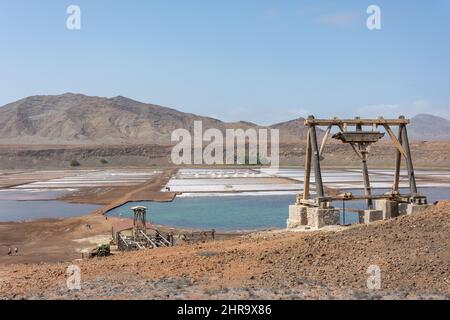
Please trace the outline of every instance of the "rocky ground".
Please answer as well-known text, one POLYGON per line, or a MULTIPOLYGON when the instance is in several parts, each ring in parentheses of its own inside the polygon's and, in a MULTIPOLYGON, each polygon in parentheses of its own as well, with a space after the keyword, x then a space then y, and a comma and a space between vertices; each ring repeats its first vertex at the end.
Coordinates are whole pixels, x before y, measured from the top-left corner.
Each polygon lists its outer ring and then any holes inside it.
MULTIPOLYGON (((55 145, 13 145, 0 145, 0 169, 25 169, 29 168, 40 169, 73 169, 70 165, 71 160, 77 160, 80 164, 80 168, 104 168, 148 167, 152 166, 163 167, 172 165, 171 156, 172 146, 168 145, 55 145), (102 159, 107 160, 107 164, 101 163, 102 159)), ((411 147, 414 163, 417 168, 449 168, 450 146, 450 141, 413 141, 411 147)), ((360 161, 349 146, 333 140, 327 144, 324 153, 324 159, 322 164, 327 167, 360 167, 360 161)), ((306 143, 302 140, 294 142, 281 142, 280 147, 280 164, 284 166, 297 166, 305 164, 306 143)), ((372 146, 369 158, 369 167, 393 167, 395 163, 395 148, 391 142, 382 141, 372 146)))
POLYGON ((256 233, 232 239, 201 244, 127 253, 119 253, 111 257, 55 264, 15 265, 0 268, 0 298, 7 299, 202 299, 223 299, 227 298, 244 299, 315 299, 379 299, 383 298, 402 299, 450 299, 450 214, 450 200, 439 204, 421 215, 405 216, 388 221, 351 227, 343 231, 320 231, 307 233, 278 231, 256 233), (70 264, 77 264, 81 270, 81 291, 69 291, 66 286, 67 277, 66 270, 70 264), (378 266, 381 272, 381 290, 367 290, 368 268, 373 265, 378 266))

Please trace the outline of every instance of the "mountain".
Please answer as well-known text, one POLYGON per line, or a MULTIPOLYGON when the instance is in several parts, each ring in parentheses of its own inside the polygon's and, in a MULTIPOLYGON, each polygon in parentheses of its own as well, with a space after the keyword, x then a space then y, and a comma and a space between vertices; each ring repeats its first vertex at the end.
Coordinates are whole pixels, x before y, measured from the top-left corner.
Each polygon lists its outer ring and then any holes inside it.
POLYGON ((49 96, 32 96, 4 106, 0 108, 0 143, 7 144, 164 144, 170 143, 171 134, 175 129, 184 128, 193 133, 193 122, 200 119, 203 123, 203 130, 210 128, 217 128, 223 131, 227 128, 239 127, 245 129, 252 125, 245 123, 225 123, 219 120, 187 113, 156 105, 143 103, 120 96, 112 98, 91 97, 79 94, 68 93, 63 95, 49 96))
MULTIPOLYGON (((307 129, 304 125, 304 119, 300 118, 264 127, 248 122, 227 123, 216 119, 178 111, 173 109, 157 105, 144 103, 120 96, 112 98, 94 97, 79 94, 67 93, 62 95, 44 96, 33 96, 0 107, 0 144, 41 144, 64 145, 85 145, 106 144, 110 145, 131 144, 171 144, 171 134, 175 129, 183 128, 193 132, 194 121, 202 121, 204 130, 211 128, 217 128, 223 132, 227 129, 267 128, 280 130, 280 142, 294 142, 305 141, 307 129)), ((431 115, 421 114, 411 119, 411 124, 408 128, 411 140, 450 140, 450 121, 431 115)), ((319 137, 324 133, 318 128, 319 137)))
MULTIPOLYGON (((243 121, 232 123, 227 123, 216 119, 178 111, 173 109, 157 105, 144 103, 120 96, 112 98, 94 97, 79 94, 67 93, 62 95, 44 96, 32 96, 0 107, 0 144, 42 144, 65 145, 82 145, 107 144, 111 145, 128 144, 171 144, 171 133, 176 129, 183 128, 193 132, 194 121, 202 121, 203 129, 216 128, 225 133, 225 129, 236 129, 263 128, 253 123, 243 121)), ((303 118, 268 127, 280 129, 280 141, 297 139, 305 137, 306 129, 303 124, 303 118)))
POLYGON ((446 119, 428 114, 419 114, 411 119, 411 123, 408 127, 408 135, 411 140, 421 140, 419 141, 430 140, 439 141, 446 140, 450 140, 450 121, 446 119))
MULTIPOLYGON (((270 128, 280 130, 280 137, 282 137, 283 142, 291 142, 306 141, 307 131, 308 131, 304 124, 305 118, 299 118, 292 120, 272 125, 270 128)), ((319 136, 322 134, 322 130, 317 127, 317 132, 319 136)))

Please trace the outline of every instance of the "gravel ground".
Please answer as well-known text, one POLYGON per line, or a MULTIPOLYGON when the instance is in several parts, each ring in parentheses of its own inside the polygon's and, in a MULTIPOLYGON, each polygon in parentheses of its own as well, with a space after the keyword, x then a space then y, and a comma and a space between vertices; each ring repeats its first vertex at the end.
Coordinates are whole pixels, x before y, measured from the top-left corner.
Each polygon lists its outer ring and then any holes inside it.
POLYGON ((4 299, 261 299, 450 299, 450 293, 450 201, 441 203, 422 214, 402 217, 366 226, 355 226, 341 232, 323 231, 305 233, 283 232, 277 231, 256 233, 228 240, 169 248, 117 254, 112 257, 73 262, 81 268, 81 291, 68 291, 65 285, 67 279, 66 272, 69 263, 9 266, 0 269, 0 297, 4 299), (368 268, 373 265, 379 266, 381 274, 381 290, 367 290, 368 268))

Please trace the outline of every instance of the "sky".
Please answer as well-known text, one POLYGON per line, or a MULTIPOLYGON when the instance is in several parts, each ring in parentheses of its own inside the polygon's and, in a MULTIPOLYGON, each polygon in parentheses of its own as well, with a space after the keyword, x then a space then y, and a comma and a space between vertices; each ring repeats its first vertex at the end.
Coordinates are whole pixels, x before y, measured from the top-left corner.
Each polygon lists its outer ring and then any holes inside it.
POLYGON ((271 124, 313 114, 317 117, 396 117, 402 114, 410 116, 420 113, 431 113, 450 119, 450 0, 420 1, 343 0, 339 1, 299 0, 134 0, 127 1, 110 0, 0 0, 0 106, 31 95, 73 93, 109 97, 121 95, 144 102, 175 108, 181 111, 214 117, 226 121, 244 120, 262 124, 271 124), (69 30, 66 25, 68 5, 78 5, 81 10, 81 30, 69 30), (381 30, 369 30, 366 25, 368 5, 377 5, 381 10, 381 30))

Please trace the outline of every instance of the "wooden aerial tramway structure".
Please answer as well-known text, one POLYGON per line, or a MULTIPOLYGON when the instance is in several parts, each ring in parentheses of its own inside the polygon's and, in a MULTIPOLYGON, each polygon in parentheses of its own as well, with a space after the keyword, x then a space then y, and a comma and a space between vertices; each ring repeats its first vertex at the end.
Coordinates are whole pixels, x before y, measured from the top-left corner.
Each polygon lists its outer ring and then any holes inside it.
POLYGON ((170 247, 178 244, 179 243, 188 243, 190 244, 215 240, 216 231, 214 229, 209 231, 172 232, 165 232, 161 231, 151 224, 147 224, 147 208, 142 206, 131 207, 133 215, 132 225, 117 229, 117 231, 113 225, 112 233, 113 241, 121 251, 126 251, 152 249, 163 247, 170 247))
POLYGON ((315 118, 311 116, 303 122, 308 128, 307 138, 303 196, 298 199, 297 204, 316 207, 324 207, 333 201, 366 200, 367 209, 373 209, 373 200, 386 199, 406 203, 421 205, 427 204, 426 197, 418 193, 407 130, 407 125, 411 122, 402 115, 397 119, 385 119, 381 117, 377 119, 341 119, 335 118, 327 120, 315 118), (337 196, 325 196, 321 167, 321 162, 326 143, 331 137, 351 146, 361 161, 365 195, 357 196, 347 193, 337 196), (394 177, 391 191, 381 195, 373 195, 371 187, 367 162, 370 146, 384 137, 387 132, 396 149, 396 156, 394 177), (409 183, 409 194, 401 194, 399 187, 402 158, 406 164, 409 183), (314 169, 314 174, 316 197, 311 200, 310 193, 311 173, 314 169), (316 127, 326 127, 325 134, 319 147, 316 127), (393 131, 392 127, 398 127, 397 136, 393 131), (337 128, 338 132, 332 136, 332 130, 337 128), (379 132, 381 126, 386 132, 379 132), (366 127, 370 127, 370 130, 362 130, 366 127))
POLYGON ((127 233, 123 231, 117 232, 116 241, 118 248, 123 251, 135 250, 139 250, 151 248, 166 247, 174 246, 172 234, 164 234, 156 229, 149 230, 146 221, 147 208, 142 206, 137 206, 132 208, 131 208, 134 214, 133 219, 133 227, 129 229, 127 233))

